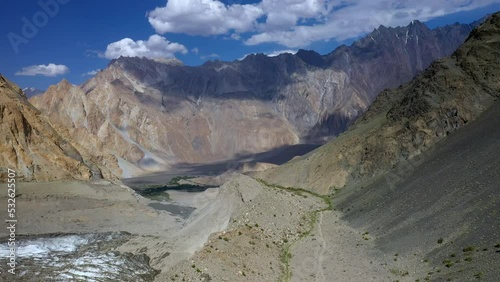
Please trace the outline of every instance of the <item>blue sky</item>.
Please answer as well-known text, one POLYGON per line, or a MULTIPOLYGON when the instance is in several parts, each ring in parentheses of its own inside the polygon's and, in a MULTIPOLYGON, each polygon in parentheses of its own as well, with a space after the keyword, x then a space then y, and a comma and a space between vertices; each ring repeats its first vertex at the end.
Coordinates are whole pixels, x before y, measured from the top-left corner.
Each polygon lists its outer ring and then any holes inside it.
POLYGON ((278 0, 240 1, 192 0, 134 0, 125 1, 71 0, 9 1, 2 2, 2 24, 0 28, 0 72, 21 86, 45 89, 65 78, 75 84, 80 84, 91 77, 92 71, 105 68, 111 59, 119 56, 176 57, 188 65, 199 65, 210 59, 217 59, 229 61, 241 58, 250 53, 278 53, 285 50, 311 49, 323 54, 330 52, 341 43, 349 43, 382 24, 388 26, 406 25, 413 19, 422 20, 432 27, 458 22, 469 23, 486 15, 500 10, 500 0, 449 0, 445 1, 427 0, 414 1, 400 0, 278 0), (29 29, 30 24, 37 30, 29 29))

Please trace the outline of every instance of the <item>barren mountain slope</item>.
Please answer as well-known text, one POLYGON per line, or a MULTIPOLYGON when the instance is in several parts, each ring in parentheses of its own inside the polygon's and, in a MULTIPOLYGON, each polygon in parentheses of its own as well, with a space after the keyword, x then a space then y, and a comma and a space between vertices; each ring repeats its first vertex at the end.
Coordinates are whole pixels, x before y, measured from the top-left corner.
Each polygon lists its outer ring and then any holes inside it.
POLYGON ((80 153, 68 142, 59 136, 56 132, 32 105, 28 102, 21 89, 0 75, 0 174, 5 174, 1 179, 6 182, 8 169, 15 170, 18 178, 27 181, 40 181, 70 179, 87 180, 91 178, 94 173, 98 175, 100 171, 89 162, 85 162, 80 153))
MULTIPOLYGON (((500 271, 497 260, 500 255, 500 223, 499 219, 500 195, 500 131, 497 127, 500 123, 500 101, 496 101, 493 106, 476 120, 438 144, 432 152, 426 153, 417 160, 400 164, 387 175, 376 180, 373 184, 361 189, 346 189, 339 192, 335 197, 333 202, 338 211, 344 211, 339 222, 346 223, 355 230, 355 234, 361 241, 363 245, 371 245, 385 256, 379 256, 384 259, 394 274, 391 280, 410 281, 420 280, 441 281, 500 281, 500 271), (368 232, 369 242, 361 240, 364 232, 368 232)), ((327 229, 337 225, 325 217, 321 228, 327 229)), ((337 255, 337 250, 330 249, 326 252, 330 255, 337 255)), ((324 266, 329 268, 328 261, 324 266)))
POLYGON ((381 27, 365 38, 350 46, 342 46, 329 55, 322 56, 312 51, 301 50, 296 55, 286 54, 270 58, 262 54, 250 55, 241 61, 227 62, 215 61, 196 67, 183 66, 180 62, 151 60, 142 58, 121 58, 111 61, 108 67, 81 86, 74 86, 65 81, 50 88, 44 95, 31 98, 32 103, 46 115, 57 130, 69 130, 64 136, 90 151, 103 156, 115 155, 119 163, 111 166, 115 174, 127 177, 150 171, 168 170, 183 163, 208 163, 234 159, 240 156, 270 151, 300 143, 323 142, 339 133, 368 107, 377 93, 386 87, 395 86, 410 79, 437 58, 450 54, 466 37, 471 29, 470 25, 455 25, 433 30, 417 21, 406 27, 392 28, 381 27))
POLYGON ((337 188, 356 185, 366 185, 375 177, 385 173, 400 161, 413 158, 464 125, 474 120, 483 112, 490 107, 491 103, 500 96, 500 16, 496 13, 484 24, 472 32, 468 39, 451 57, 435 62, 424 72, 411 82, 393 90, 382 92, 370 108, 350 129, 335 140, 303 157, 295 159, 280 167, 263 172, 260 176, 270 182, 288 186, 300 187, 326 194, 337 188))

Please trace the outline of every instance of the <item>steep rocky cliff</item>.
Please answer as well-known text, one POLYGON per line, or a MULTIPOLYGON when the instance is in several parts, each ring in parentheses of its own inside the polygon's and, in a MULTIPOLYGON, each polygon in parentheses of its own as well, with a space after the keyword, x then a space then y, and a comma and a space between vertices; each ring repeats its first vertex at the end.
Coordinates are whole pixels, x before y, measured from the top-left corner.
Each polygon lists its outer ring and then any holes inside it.
POLYGON ((119 166, 111 166, 114 173, 126 177, 150 171, 166 170, 180 163, 204 163, 234 159, 239 156, 269 151, 300 143, 322 143, 344 131, 349 124, 367 109, 379 91, 405 82, 424 69, 435 59, 448 55, 462 43, 471 30, 471 25, 454 25, 431 30, 421 23, 416 21, 406 27, 392 28, 381 27, 351 46, 342 46, 330 54, 322 56, 312 51, 300 50, 296 55, 286 54, 270 58, 262 54, 250 55, 240 61, 228 62, 212 61, 198 67, 184 66, 178 62, 122 57, 110 62, 109 66, 81 86, 74 86, 65 81, 48 89, 44 95, 31 98, 32 103, 48 117, 56 129, 69 130, 66 136, 87 150, 103 156, 110 155, 117 157, 119 166))
POLYGON ((17 86, 0 75, 0 173, 2 181, 6 181, 8 169, 15 170, 18 180, 29 181, 43 181, 69 179, 88 180, 93 177, 100 177, 100 170, 89 161, 84 159, 78 150, 60 136, 27 100, 22 91, 17 86))
POLYGON ((451 57, 437 61, 412 81, 396 89, 382 92, 367 112, 354 123, 349 130, 333 141, 303 157, 294 160, 281 167, 269 170, 260 175, 268 181, 286 186, 297 186, 323 193, 331 192, 335 189, 351 185, 364 186, 382 175, 401 161, 414 159, 438 142, 464 125, 474 120, 500 97, 500 14, 496 13, 484 24, 473 31, 467 40, 451 57))

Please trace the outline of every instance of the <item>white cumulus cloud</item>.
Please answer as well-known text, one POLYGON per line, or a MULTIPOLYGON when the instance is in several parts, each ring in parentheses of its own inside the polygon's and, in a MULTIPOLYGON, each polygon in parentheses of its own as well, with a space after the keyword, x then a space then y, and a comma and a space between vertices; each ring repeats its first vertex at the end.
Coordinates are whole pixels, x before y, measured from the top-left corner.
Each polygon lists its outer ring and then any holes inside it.
POLYGON ((268 30, 285 30, 296 25, 301 19, 311 18, 321 20, 321 17, 327 14, 328 7, 325 0, 263 0, 261 4, 265 12, 267 17, 265 22, 262 26, 263 29, 268 30))
POLYGON ((206 55, 204 55, 200 56, 200 59, 204 60, 211 59, 215 59, 220 57, 220 55, 213 53, 212 54, 206 55))
POLYGON ((188 51, 184 45, 177 43, 168 41, 166 38, 156 34, 151 36, 146 41, 140 40, 135 41, 129 38, 125 38, 109 44, 105 52, 99 56, 109 59, 115 59, 121 56, 128 57, 136 57, 159 58, 170 58, 174 57, 174 54, 179 53, 186 54, 188 51))
POLYGON ((413 20, 425 21, 438 17, 458 12, 471 10, 487 6, 494 3, 499 3, 499 0, 422 0, 418 1, 404 0, 262 0, 258 3, 242 5, 238 4, 226 4, 218 0, 168 0, 165 6, 159 7, 148 13, 148 20, 158 33, 180 33, 205 36, 214 35, 224 35, 235 40, 241 40, 248 45, 254 45, 266 43, 277 43, 290 48, 304 47, 313 42, 335 39, 340 41, 345 39, 357 37, 371 31, 381 25, 390 26, 406 25, 413 20))
POLYGON ((293 11, 289 12, 285 8, 276 21, 280 23, 284 23, 288 14, 290 18, 289 25, 283 25, 283 28, 263 28, 245 41, 246 45, 255 45, 265 43, 277 43, 292 48, 306 46, 313 42, 334 39, 339 41, 360 36, 369 32, 381 25, 388 26, 397 26, 406 25, 413 20, 425 21, 442 16, 458 12, 471 10, 489 5, 499 0, 449 0, 445 1, 425 0, 416 1, 402 0, 352 0, 348 1, 338 0, 326 0, 324 1, 301 1, 304 2, 322 2, 322 5, 314 5, 310 3, 310 9, 304 8, 305 13, 299 14, 293 11), (298 17, 297 24, 290 24, 298 17))
POLYGON ((49 77, 54 77, 56 76, 65 74, 69 72, 69 68, 67 66, 63 65, 58 65, 51 63, 47 64, 49 65, 35 65, 24 67, 19 71, 15 73, 15 75, 22 76, 32 76, 41 75, 49 77))
POLYGON ((94 70, 93 70, 83 74, 82 76, 93 76, 97 74, 97 73, 101 71, 100 69, 96 69, 94 70))
POLYGON ((225 34, 231 31, 242 32, 250 31, 254 29, 256 24, 256 20, 263 15, 263 11, 260 5, 250 4, 243 5, 239 4, 226 5, 220 1, 214 0, 169 0, 165 7, 159 7, 148 13, 149 22, 155 28, 156 32, 163 34, 168 32, 175 33, 183 33, 191 35, 214 35, 225 34))

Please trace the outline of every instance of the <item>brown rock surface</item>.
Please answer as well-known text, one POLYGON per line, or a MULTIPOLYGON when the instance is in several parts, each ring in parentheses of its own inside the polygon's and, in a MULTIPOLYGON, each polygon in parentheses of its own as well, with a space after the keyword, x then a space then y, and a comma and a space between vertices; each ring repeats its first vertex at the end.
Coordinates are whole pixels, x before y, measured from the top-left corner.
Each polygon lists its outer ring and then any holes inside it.
POLYGON ((124 84, 140 84, 127 76, 116 62, 82 87, 73 86, 65 81, 51 88, 42 96, 33 98, 32 102, 44 112, 58 129, 67 130, 69 136, 87 150, 104 155, 111 154, 118 158, 122 172, 116 166, 114 172, 125 177, 140 174, 146 171, 159 171, 169 169, 171 165, 181 163, 213 162, 235 157, 237 153, 257 153, 285 145, 298 143, 299 139, 291 126, 282 118, 273 113, 270 107, 259 101, 220 100, 207 98, 200 109, 187 99, 173 98, 176 107, 170 112, 161 105, 162 96, 153 89, 144 89, 144 93, 151 95, 145 98, 124 84), (121 76, 118 80, 114 76, 121 76))
POLYGON ((31 104, 27 100, 22 91, 15 85, 0 75, 0 167, 1 181, 5 181, 8 169, 16 170, 18 180, 31 181, 43 181, 69 179, 88 180, 92 177, 93 173, 99 173, 90 163, 85 161, 80 152, 58 134, 31 104))

